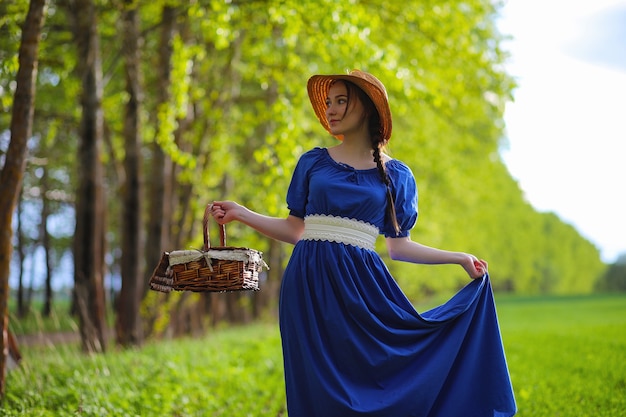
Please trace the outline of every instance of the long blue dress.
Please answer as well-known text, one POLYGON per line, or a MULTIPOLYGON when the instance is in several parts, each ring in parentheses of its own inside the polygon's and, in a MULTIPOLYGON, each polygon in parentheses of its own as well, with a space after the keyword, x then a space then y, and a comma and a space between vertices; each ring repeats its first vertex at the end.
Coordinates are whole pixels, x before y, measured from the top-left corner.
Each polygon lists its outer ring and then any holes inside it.
MULTIPOLYGON (((491 287, 487 276, 472 281, 445 304, 420 315, 398 286, 380 257, 375 251, 352 245, 322 240, 300 240, 295 246, 283 278, 280 299, 280 327, 283 347, 288 417, 340 417, 363 416, 394 417, 502 417, 515 415, 516 407, 502 344, 491 287)), ((315 148, 300 157, 286 198, 291 215, 304 218, 315 214, 353 219, 375 225, 384 236, 394 236, 393 228, 385 219, 385 188, 376 169, 356 170, 333 160, 325 148, 315 148)), ((406 165, 395 159, 385 164, 391 180, 402 236, 407 236, 417 220, 417 192, 413 175, 406 165)))

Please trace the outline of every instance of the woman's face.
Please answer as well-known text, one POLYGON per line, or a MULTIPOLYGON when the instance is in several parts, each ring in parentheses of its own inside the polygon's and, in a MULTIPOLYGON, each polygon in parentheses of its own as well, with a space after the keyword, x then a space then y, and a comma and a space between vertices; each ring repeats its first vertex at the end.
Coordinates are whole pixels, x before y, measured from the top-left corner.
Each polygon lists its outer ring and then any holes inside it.
POLYGON ((326 115, 331 131, 332 135, 348 135, 353 132, 361 131, 366 128, 365 119, 365 112, 362 104, 356 95, 349 97, 347 88, 345 82, 338 81, 333 83, 329 90, 328 96, 326 100, 326 115))

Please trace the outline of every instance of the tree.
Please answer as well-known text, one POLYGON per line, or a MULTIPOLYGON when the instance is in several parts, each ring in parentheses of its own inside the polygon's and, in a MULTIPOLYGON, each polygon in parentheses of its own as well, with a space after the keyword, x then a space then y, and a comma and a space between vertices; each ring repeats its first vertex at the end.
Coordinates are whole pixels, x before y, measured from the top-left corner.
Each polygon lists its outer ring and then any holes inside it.
POLYGON ((142 243, 142 185, 140 155, 141 151, 140 120, 142 93, 140 59, 139 11, 135 2, 131 0, 126 0, 123 16, 123 51, 125 60, 127 101, 124 126, 125 150, 124 165, 125 169, 124 184, 122 192, 123 200, 122 215, 122 249, 121 268, 122 282, 117 305, 117 343, 123 346, 140 344, 143 337, 139 312, 140 301, 143 295, 142 276, 143 266, 141 253, 142 243))
POLYGON ((46 197, 48 189, 48 167, 44 164, 42 167, 42 175, 41 179, 43 199, 42 200, 41 220, 40 231, 40 239, 44 250, 46 267, 45 294, 44 304, 42 308, 42 317, 49 317, 52 310, 53 295, 52 286, 52 276, 53 268, 51 256, 51 240, 48 231, 48 221, 50 213, 50 202, 46 197))
MULTIPOLYGON (((121 271, 124 289, 118 297, 118 325, 124 325, 135 309, 132 286, 136 267, 149 274, 164 250, 200 247, 199 223, 205 203, 222 198, 236 199, 253 209, 274 216, 286 216, 285 197, 291 173, 300 154, 313 146, 333 146, 337 141, 326 134, 312 114, 304 83, 312 73, 333 73, 358 68, 375 73, 388 87, 395 128, 388 152, 406 162, 416 175, 420 196, 420 219, 411 234, 425 244, 473 252, 489 260, 495 290, 527 292, 587 292, 603 268, 597 249, 555 215, 537 212, 526 200, 498 154, 504 142, 502 113, 515 84, 503 71, 506 55, 495 22, 500 1, 482 0, 405 1, 361 0, 349 2, 322 0, 242 1, 189 1, 117 2, 118 7, 95 7, 85 0, 55 0, 43 37, 34 131, 48 140, 37 142, 38 157, 49 160, 49 183, 69 195, 65 202, 76 201, 76 268, 90 283, 105 272, 101 252, 106 252, 113 291, 118 290, 117 271, 121 271), (129 21, 131 9, 138 17, 141 30, 120 30, 120 22, 129 21), (71 41, 72 15, 75 37, 82 42, 77 55, 71 41), (137 223, 146 235, 145 242, 138 243, 137 223), (131 56, 138 40, 142 40, 141 55, 131 56), (140 174, 146 182, 144 191, 134 190, 141 182, 140 174), (98 35, 101 48, 90 44, 98 35), (105 120, 101 151, 101 119, 105 120), (139 243, 142 256, 133 256, 139 243), (102 242, 106 230, 108 248, 102 242)), ((153 316, 144 321, 144 338, 155 326, 154 334, 179 334, 190 329, 174 327, 194 316, 198 324, 273 314, 283 268, 292 247, 267 239, 245 227, 229 225, 229 243, 261 249, 271 267, 260 293, 201 296, 193 294, 157 294, 138 283, 144 293, 141 312, 153 316)), ((456 268, 443 266, 433 269, 390 262, 389 267, 412 299, 428 292, 454 289, 466 282, 466 276, 456 268)), ((11 85, 17 55, 15 29, 9 24, 8 36, 0 37, 0 85, 11 85)), ((23 0, 0 3, 0 22, 22 20, 23 0)), ((23 185, 35 191, 41 184, 41 177, 27 169, 23 185)), ((27 264, 40 243, 28 241, 23 253, 27 264)), ((103 280, 99 278, 92 294, 83 301, 104 304, 97 290, 103 280)), ((0 89, 0 106, 5 110, 11 102, 0 89)), ((26 192, 24 198, 39 205, 41 196, 26 192)), ((24 215, 23 230, 33 230, 31 219, 24 215)), ((0 125, 6 124, 6 112, 0 110, 0 125)), ((77 291, 85 291, 86 282, 77 282, 77 291)), ((61 211, 53 203, 50 218, 61 211)), ((68 209, 68 224, 75 215, 68 209)))
POLYGON ((24 241, 24 237, 22 233, 22 224, 23 222, 21 213, 22 213, 20 205, 22 204, 22 195, 21 191, 18 198, 16 235, 17 233, 17 251, 19 263, 17 299, 17 315, 20 319, 26 317, 29 304, 25 299, 24 288, 24 260, 25 256, 24 241))
POLYGON ((626 253, 621 253, 613 264, 609 265, 606 271, 596 286, 596 290, 600 291, 617 292, 626 292, 626 253))
POLYGON ((105 227, 105 205, 103 185, 103 170, 101 158, 101 151, 103 136, 102 96, 103 92, 97 12, 94 3, 90 0, 77 0, 69 10, 73 19, 74 34, 78 49, 78 74, 82 82, 82 90, 80 94, 81 116, 79 152, 78 156, 80 181, 76 195, 76 224, 74 246, 75 301, 79 319, 82 347, 85 352, 103 352, 106 348, 106 333, 104 283, 105 227))
POLYGON ((147 197, 148 205, 147 232, 147 241, 154 243, 145 247, 145 257, 148 267, 148 272, 152 272, 151 268, 157 265, 161 255, 161 250, 168 245, 170 232, 168 227, 172 212, 172 178, 173 162, 163 149, 168 142, 172 142, 170 137, 173 133, 170 106, 171 73, 174 36, 176 29, 176 9, 166 4, 162 10, 162 15, 156 67, 158 73, 155 86, 156 94, 156 111, 157 119, 153 121, 155 125, 155 140, 150 144, 151 160, 149 171, 150 180, 147 197))
POLYGON ((31 135, 32 131, 38 60, 39 44, 45 16, 46 0, 31 0, 24 24, 22 28, 22 37, 19 54, 19 68, 16 79, 17 83, 14 97, 11 124, 11 139, 4 165, 0 174, 0 225, 0 370, 0 396, 4 398, 7 359, 9 344, 9 316, 8 312, 9 278, 9 273, 12 250, 12 218, 21 186, 25 166, 27 150, 27 142, 31 135))

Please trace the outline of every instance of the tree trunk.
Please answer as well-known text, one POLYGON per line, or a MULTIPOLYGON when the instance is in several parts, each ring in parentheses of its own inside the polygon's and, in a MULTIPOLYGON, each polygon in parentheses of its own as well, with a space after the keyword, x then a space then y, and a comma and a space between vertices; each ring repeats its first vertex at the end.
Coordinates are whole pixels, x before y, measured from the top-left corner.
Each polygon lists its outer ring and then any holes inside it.
POLYGON ((24 238, 22 228, 22 209, 21 205, 23 197, 23 194, 20 190, 18 199, 17 220, 16 235, 17 233, 17 247, 19 262, 18 284, 17 299, 17 314, 19 318, 25 318, 27 314, 27 308, 28 306, 25 300, 24 285, 24 263, 25 257, 24 238))
POLYGON ((102 352, 106 349, 105 330, 105 301, 103 280, 104 272, 104 250, 105 210, 103 186, 103 169, 100 156, 103 136, 103 118, 101 105, 103 92, 96 10, 95 6, 91 0, 76 0, 70 11, 74 19, 75 38, 78 48, 78 73, 82 81, 81 103, 82 113, 78 154, 79 166, 79 182, 76 200, 76 227, 74 239, 75 288, 82 347, 85 352, 102 352))
POLYGON ((122 194, 123 198, 121 277, 122 283, 117 305, 118 309, 116 328, 117 343, 123 346, 139 345, 142 341, 143 335, 139 313, 140 300, 143 294, 142 277, 143 268, 141 252, 142 240, 142 221, 141 210, 142 185, 140 159, 141 138, 140 133, 140 110, 142 98, 140 63, 139 13, 135 1, 125 0, 127 9, 124 13, 123 24, 123 52, 125 57, 126 75, 126 89, 129 97, 127 102, 124 128, 125 144, 125 182, 122 194))
POLYGON ((0 397, 4 399, 5 389, 7 358, 9 351, 9 314, 8 307, 10 262, 12 254, 12 218, 24 175, 27 147, 27 141, 31 135, 33 121, 39 46, 42 28, 45 17, 46 0, 31 0, 23 27, 19 55, 19 66, 16 79, 16 85, 11 122, 11 140, 7 152, 4 166, 0 175, 0 249, 0 397))
POLYGON ((52 291, 52 277, 53 267, 51 257, 51 251, 50 236, 47 229, 47 224, 50 211, 49 202, 46 196, 48 189, 48 168, 44 164, 43 169, 43 175, 41 180, 42 196, 42 206, 40 232, 40 237, 44 250, 46 267, 45 292, 44 304, 42 310, 42 317, 49 317, 51 313, 52 307, 53 292, 52 291))
MULTIPOLYGON (((171 183, 172 161, 163 151, 156 141, 152 146, 152 163, 150 169, 150 179, 148 193, 148 209, 147 242, 152 243, 145 246, 145 257, 147 264, 147 272, 151 273, 153 268, 158 264, 162 253, 169 241, 169 224, 171 216, 171 204, 172 194, 171 183)), ((157 90, 157 112, 163 106, 168 106, 170 99, 171 71, 171 62, 173 51, 173 39, 175 31, 175 9, 165 5, 162 14, 161 37, 159 55, 159 72, 157 90)), ((158 126, 157 130, 163 129, 163 126, 158 126)), ((144 290, 144 296, 147 289, 147 285, 144 290)))
POLYGON ((258 295, 254 299, 253 309, 255 318, 259 317, 265 309, 270 308, 275 311, 277 310, 280 287, 284 270, 284 261, 286 256, 284 243, 274 240, 270 240, 267 255, 267 262, 270 268, 269 270, 260 273, 260 285, 264 291, 259 291, 258 295))

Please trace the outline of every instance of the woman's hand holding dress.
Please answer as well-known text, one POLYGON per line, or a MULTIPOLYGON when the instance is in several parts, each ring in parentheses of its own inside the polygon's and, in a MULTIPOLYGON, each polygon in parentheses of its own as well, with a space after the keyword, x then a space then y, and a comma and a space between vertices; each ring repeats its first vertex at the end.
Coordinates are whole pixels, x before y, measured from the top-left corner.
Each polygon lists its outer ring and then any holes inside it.
POLYGON ((423 245, 413 241, 408 237, 402 238, 387 238, 386 240, 389 256, 394 260, 402 261, 421 264, 457 264, 463 267, 468 274, 472 279, 476 279, 485 275, 488 271, 488 265, 486 261, 480 260, 473 255, 461 252, 456 252, 443 250, 423 245))

